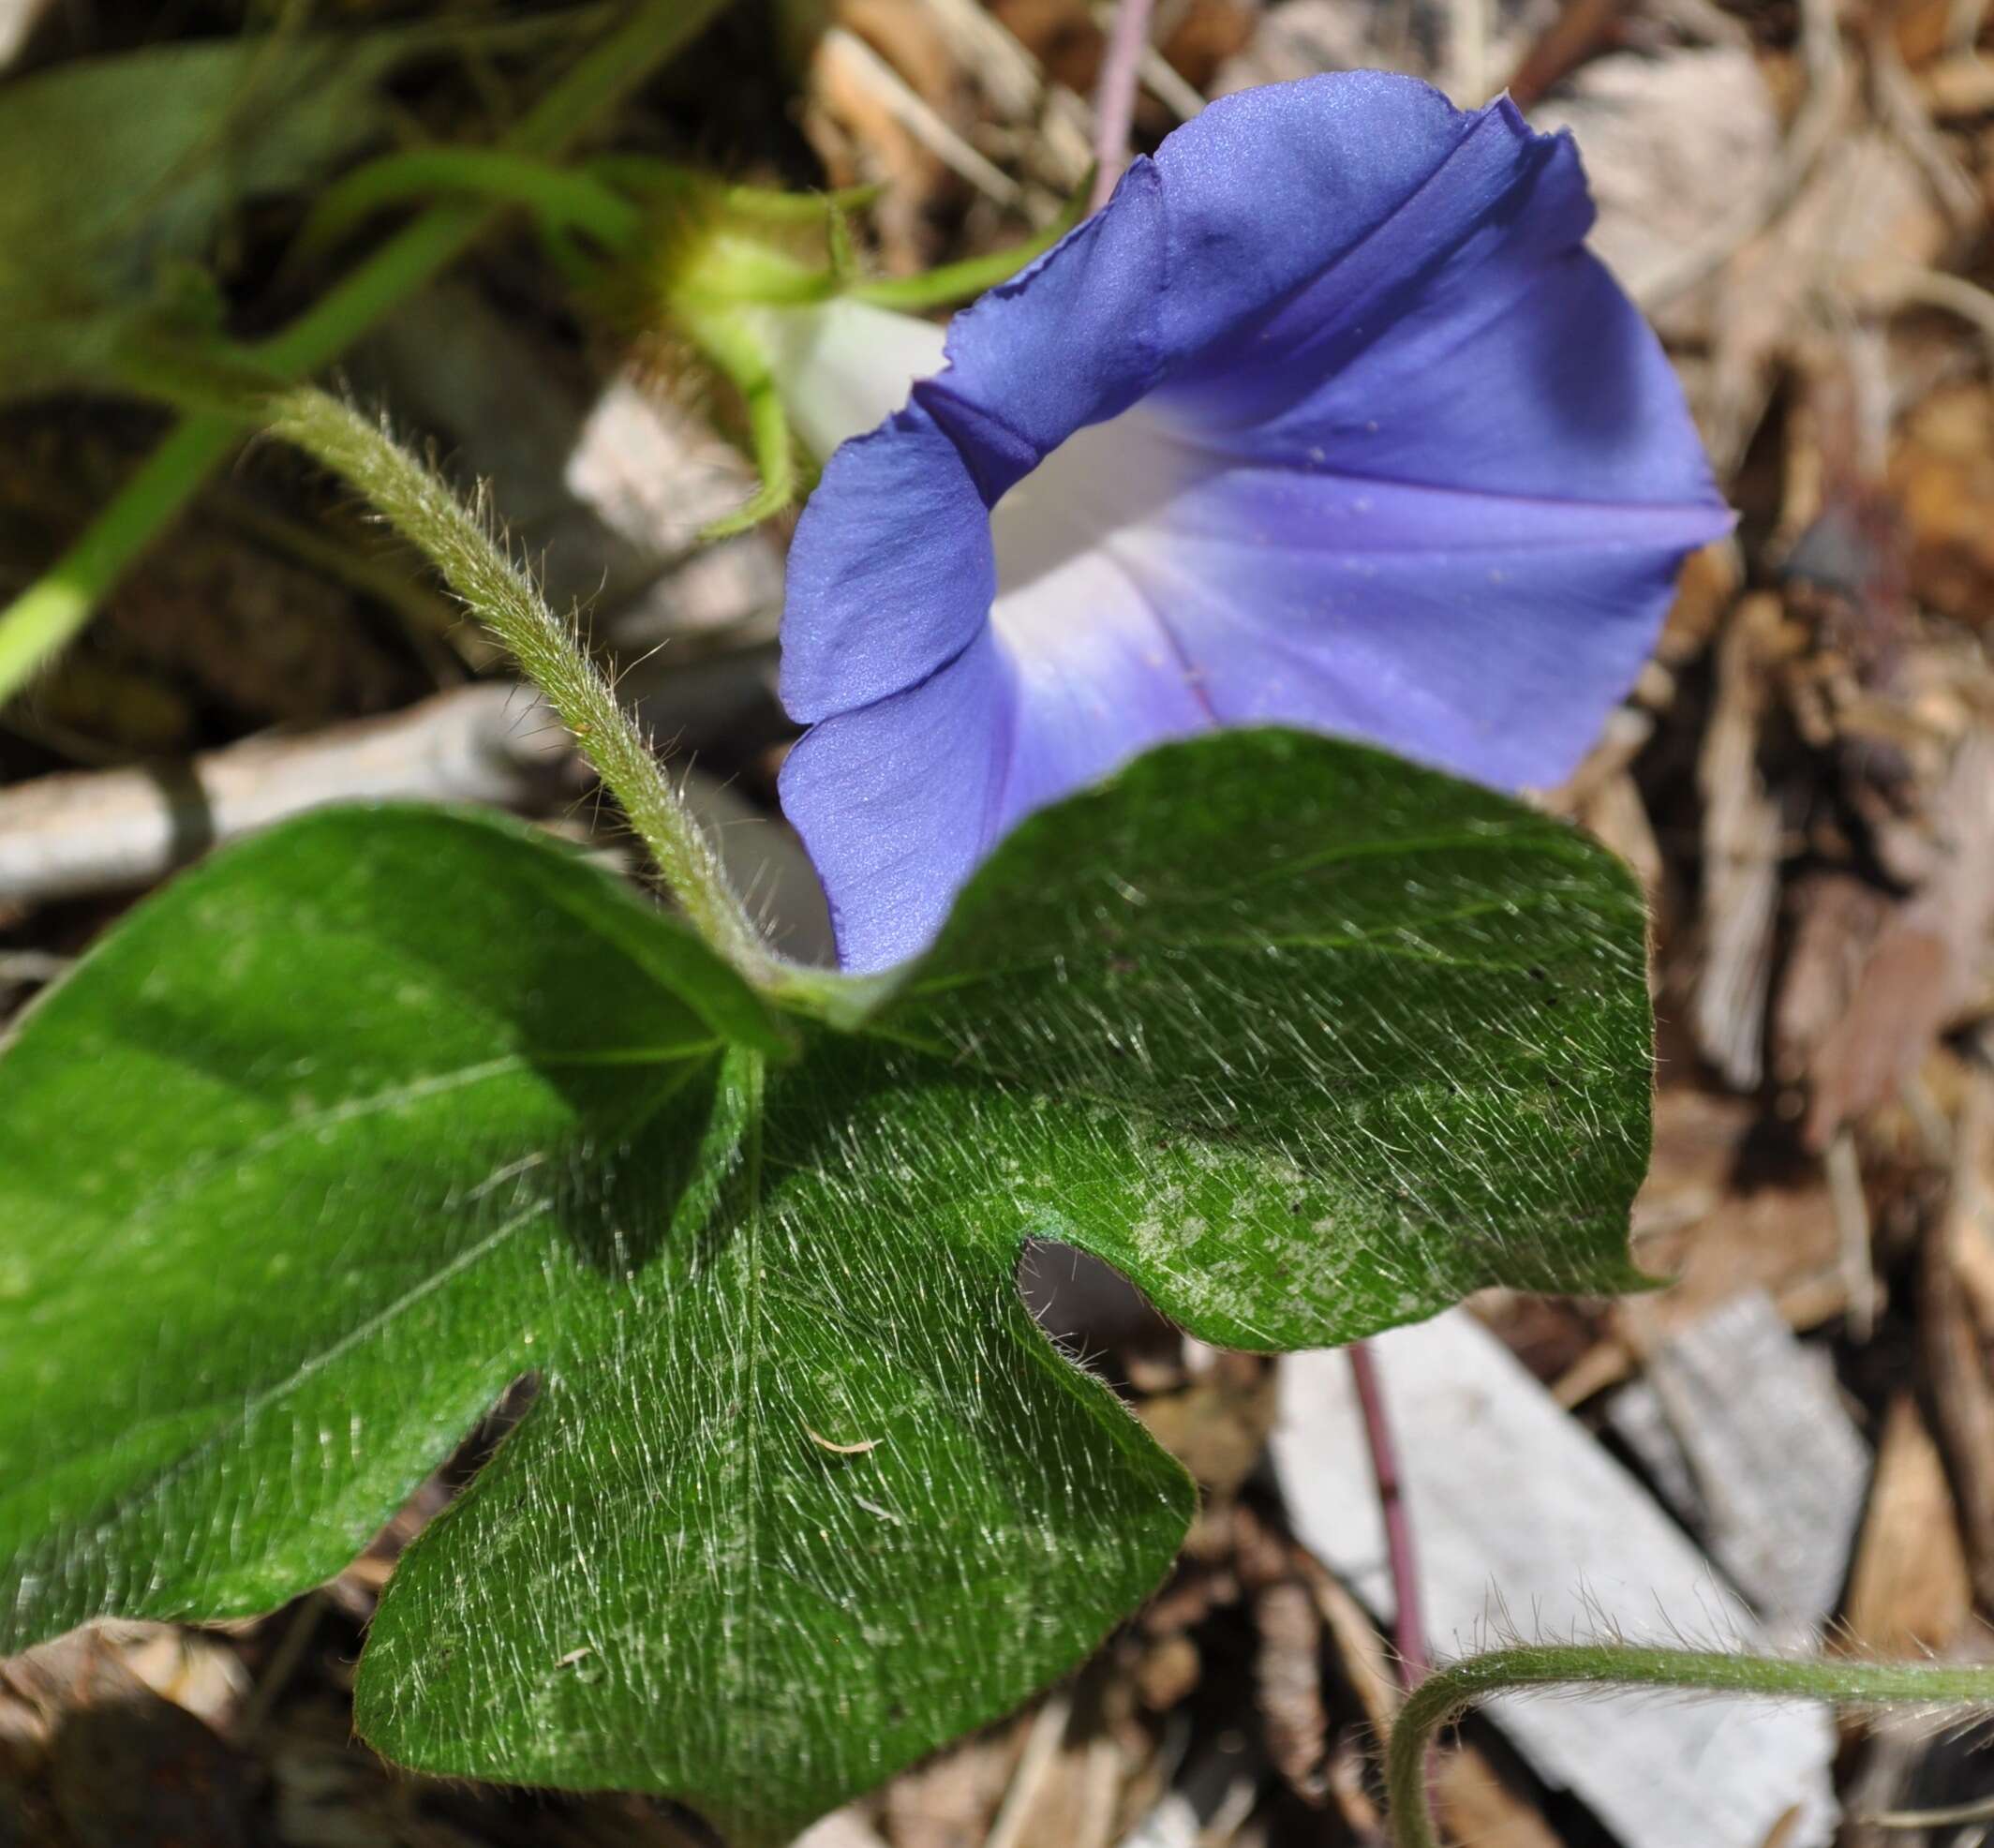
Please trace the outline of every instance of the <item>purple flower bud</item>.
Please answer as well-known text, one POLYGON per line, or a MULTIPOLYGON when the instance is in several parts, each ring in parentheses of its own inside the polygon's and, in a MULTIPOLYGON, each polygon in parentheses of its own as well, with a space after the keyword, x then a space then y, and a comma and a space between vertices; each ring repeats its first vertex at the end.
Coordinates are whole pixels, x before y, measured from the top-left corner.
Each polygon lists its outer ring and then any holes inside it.
POLYGON ((1571 769, 1650 650, 1681 558, 1730 526, 1666 357, 1637 312, 1583 245, 1593 209, 1570 139, 1534 135, 1507 99, 1468 114, 1414 80, 1356 72, 1247 92, 1215 103, 1128 171, 1109 205, 1030 269, 955 320, 942 371, 915 384, 903 409, 833 455, 795 536, 782 634, 784 704, 811 728, 786 763, 781 794, 824 878, 845 966, 876 970, 924 948, 969 872, 1014 823, 1158 742, 1218 724, 1284 723, 1349 735, 1499 787, 1550 784, 1571 769))

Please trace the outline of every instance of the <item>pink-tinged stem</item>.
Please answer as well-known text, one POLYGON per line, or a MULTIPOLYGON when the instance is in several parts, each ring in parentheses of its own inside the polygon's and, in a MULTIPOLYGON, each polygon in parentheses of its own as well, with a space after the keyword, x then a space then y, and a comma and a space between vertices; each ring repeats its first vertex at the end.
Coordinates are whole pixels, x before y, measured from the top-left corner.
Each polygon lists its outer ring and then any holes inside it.
POLYGON ((1108 200, 1127 161, 1141 52, 1148 43, 1153 0, 1117 0, 1095 93, 1095 146, 1096 167, 1091 208, 1099 209, 1108 200))
POLYGON ((1381 1508, 1396 1607, 1394 1632, 1401 1683, 1408 1692, 1422 1680, 1430 1668, 1414 1540, 1391 1430, 1375 1356, 1368 1343, 1359 1340, 1347 1349, 1361 1408, 1381 1508))

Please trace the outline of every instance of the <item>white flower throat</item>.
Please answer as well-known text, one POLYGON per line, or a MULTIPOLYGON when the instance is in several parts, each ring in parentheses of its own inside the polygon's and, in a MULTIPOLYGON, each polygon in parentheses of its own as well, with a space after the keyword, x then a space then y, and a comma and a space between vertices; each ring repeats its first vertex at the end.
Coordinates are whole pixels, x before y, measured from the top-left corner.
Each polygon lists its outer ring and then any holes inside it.
MULTIPOLYGON (((1176 495, 1191 472, 1185 450, 1143 406, 1138 405, 1114 418, 1077 432, 1004 495, 990 517, 998 589, 990 618, 1006 641, 1028 649, 1034 638, 1129 600, 1128 562, 1141 555, 1144 526, 1176 495)), ((785 404, 801 437, 824 459, 842 441, 869 432, 905 406, 913 383, 944 370, 945 328, 847 299, 807 307, 763 310, 763 330, 785 404)))

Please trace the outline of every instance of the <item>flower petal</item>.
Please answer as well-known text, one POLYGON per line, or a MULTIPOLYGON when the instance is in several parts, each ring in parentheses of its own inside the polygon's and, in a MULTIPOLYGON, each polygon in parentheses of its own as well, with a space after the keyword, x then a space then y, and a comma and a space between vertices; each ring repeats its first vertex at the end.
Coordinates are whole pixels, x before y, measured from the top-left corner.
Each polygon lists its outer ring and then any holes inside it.
POLYGON ((991 621, 1015 688, 1010 759, 986 849, 1023 816, 1102 778, 1128 759, 1158 743, 1210 728, 1214 715, 1170 627, 1153 604, 1144 580, 1104 546, 1073 553, 1049 571, 998 599, 991 621))
POLYGON ((789 557, 781 635, 781 697, 791 716, 806 724, 887 697, 925 680, 960 654, 982 630, 997 587, 988 510, 955 444, 918 406, 912 406, 871 434, 840 446, 800 517, 789 557))
POLYGON ((1414 80, 1355 72, 1222 98, 1129 171, 1109 206, 950 328, 945 370, 914 384, 907 409, 834 456, 796 535, 784 631, 784 704, 813 729, 784 767, 783 795, 825 880, 846 966, 874 969, 924 948, 962 881, 1006 827, 1155 742, 1215 723, 1283 722, 1349 733, 1499 785, 1552 782, 1570 768, 1645 658, 1682 555, 1729 526, 1667 361, 1639 316, 1582 246, 1592 211, 1570 141, 1534 136, 1507 101, 1470 115, 1414 80))
POLYGON ((933 323, 838 295, 826 302, 744 310, 742 318, 760 337, 793 427, 820 459, 829 457, 844 440, 869 433, 906 405, 912 381, 940 371, 945 362, 945 331, 933 323))
MULTIPOLYGON (((1710 509, 1709 538, 1726 516, 1670 364, 1645 322, 1582 243, 1594 216, 1576 150, 1569 139, 1535 136, 1507 100, 1472 118, 1432 177, 1363 238, 1304 284, 1229 326, 1177 367, 1152 405, 1198 442, 1254 459, 1387 480, 1592 501, 1685 502, 1710 509)), ((1183 213, 1218 214, 1229 224, 1254 209, 1255 195, 1226 170, 1198 171, 1196 194, 1166 165, 1174 231, 1183 213)), ((1205 306, 1223 286, 1217 278, 1203 291, 1172 291, 1205 306)))
POLYGON ((1153 744, 1208 728, 1212 710, 1136 578, 1101 551, 1078 552, 997 601, 990 621, 961 654, 916 686, 817 723, 794 748, 781 773, 782 808, 801 835, 826 889, 842 967, 868 972, 917 954, 934 937, 962 883, 1005 831, 1027 813, 1098 779, 1153 744))
POLYGON ((952 897, 987 849, 1009 754, 1013 698, 1007 672, 990 631, 984 626, 969 647, 933 676, 884 700, 826 719, 799 739, 783 765, 780 783, 783 812, 801 835, 825 888, 842 967, 860 971, 883 968, 917 952, 930 940, 952 897))
POLYGON ((1153 164, 1143 158, 1126 171, 1108 207, 1088 219, 1037 261, 954 318, 947 338, 948 369, 915 387, 916 399, 958 440, 990 505, 1078 428, 1116 416, 1153 384, 1163 356, 1157 336, 1168 276, 1168 253, 1158 176, 1153 164))
MULTIPOLYGON (((1360 71, 1263 88, 1219 99, 1167 139, 1155 158, 1134 161, 1109 203, 1037 262, 954 319, 947 342, 948 369, 915 387, 915 397, 960 440, 990 502, 1079 427, 1113 417, 1197 357, 1200 349, 1313 283, 1391 220, 1495 116, 1458 112, 1439 92, 1411 78, 1360 71)), ((1490 138, 1536 143, 1510 111, 1518 127, 1490 138)), ((1480 199, 1462 204, 1465 222, 1481 206, 1480 199)))
POLYGON ((1220 723, 1291 723, 1350 735, 1498 787, 1553 784, 1569 773, 1646 660, 1682 555, 1719 526, 1704 507, 1588 504, 1450 491, 1275 469, 1234 469, 1187 487, 1146 527, 1117 542, 1152 591, 1220 723))
POLYGON ((1171 261, 1164 341, 1173 360, 1199 354, 1213 341, 1236 334, 1247 351, 1229 350, 1221 362, 1228 370, 1249 353, 1258 326, 1291 302, 1303 327, 1355 309, 1359 272, 1406 281, 1419 260, 1394 230, 1403 214, 1422 201, 1468 228, 1500 193, 1506 176, 1500 160, 1491 172, 1480 152, 1459 160, 1465 150, 1514 139, 1540 147, 1506 100, 1478 114, 1457 111, 1442 94, 1416 79, 1362 70, 1247 90, 1219 99, 1165 141, 1157 155, 1171 261))
MULTIPOLYGON (((1411 103, 1443 152, 1434 173, 1317 275, 1227 326, 1179 365, 1143 409, 1203 454, 1177 496, 1120 544, 1139 559, 1223 722, 1282 721, 1348 732, 1496 785, 1546 784, 1566 775, 1638 673, 1665 613, 1680 557, 1730 528, 1669 362, 1638 313, 1582 246, 1593 214, 1570 141, 1534 136, 1506 101, 1446 132, 1439 112, 1411 103)), ((1316 86, 1246 93, 1217 149, 1181 134, 1159 156, 1178 249, 1219 257, 1196 291, 1180 261, 1172 297, 1218 317, 1243 255, 1226 242, 1236 226, 1272 228, 1250 145, 1301 142, 1288 118, 1316 86)), ((1349 118, 1410 100, 1382 78, 1356 87, 1349 118)))

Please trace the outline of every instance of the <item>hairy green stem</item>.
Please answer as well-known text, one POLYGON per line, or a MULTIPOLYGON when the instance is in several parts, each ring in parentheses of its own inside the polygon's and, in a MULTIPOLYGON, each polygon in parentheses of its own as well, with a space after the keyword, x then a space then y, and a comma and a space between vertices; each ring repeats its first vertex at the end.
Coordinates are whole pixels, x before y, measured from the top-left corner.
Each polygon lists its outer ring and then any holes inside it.
POLYGON ((1521 1646, 1436 1666, 1406 1701, 1390 1737, 1385 1773, 1395 1848, 1440 1848, 1424 1776, 1430 1749, 1437 1733, 1479 1700, 1507 1692, 1547 1687, 1684 1691, 1784 1699, 1810 1699, 1854 1706, 1914 1706, 1994 1711, 1994 1666, 1780 1659, 1701 1651, 1608 1646, 1521 1646))
MULTIPOLYGON (((48 572, 0 612, 0 704, 83 627, 93 611, 163 529, 178 515, 243 437, 241 423, 224 414, 198 412, 182 417, 129 481, 48 572)), ((255 361, 287 377, 303 377, 330 362, 379 318, 437 274, 469 246, 500 208, 484 201, 449 201, 433 207, 390 239, 287 328, 254 350, 255 361)), ((543 158, 558 153, 596 116, 623 98, 719 12, 725 0, 647 0, 625 24, 593 48, 504 137, 499 146, 510 155, 543 158)))
POLYGON ((766 988, 774 981, 776 964, 751 918, 727 881, 712 844, 675 790, 647 741, 620 707, 609 681, 564 622, 553 616, 535 587, 447 485, 358 412, 312 386, 282 393, 271 405, 269 428, 350 482, 435 565, 458 599, 498 635, 573 734, 650 851, 663 881, 703 939, 751 980, 766 988))
POLYGON ((773 979, 774 961, 748 912, 726 880, 712 844, 672 786, 649 744, 618 703, 612 686, 565 622, 553 616, 533 584, 444 483, 359 413, 314 387, 298 387, 280 395, 271 404, 269 428, 350 482, 435 565, 457 598, 498 635, 573 733, 648 847, 665 885, 706 942, 751 979, 766 987, 773 979))

